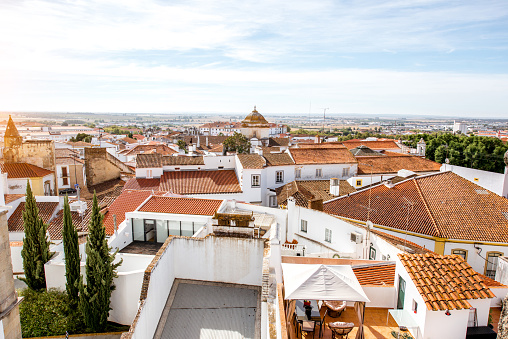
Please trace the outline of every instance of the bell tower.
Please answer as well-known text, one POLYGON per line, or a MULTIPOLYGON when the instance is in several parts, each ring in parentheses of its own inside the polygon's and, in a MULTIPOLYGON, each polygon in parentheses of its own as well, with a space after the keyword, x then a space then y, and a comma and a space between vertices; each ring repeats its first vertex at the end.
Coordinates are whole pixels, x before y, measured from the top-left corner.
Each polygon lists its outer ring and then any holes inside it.
POLYGON ((19 149, 22 145, 22 138, 19 133, 10 115, 9 114, 9 119, 7 125, 4 137, 4 152, 3 156, 6 163, 12 163, 17 162, 18 158, 19 149))

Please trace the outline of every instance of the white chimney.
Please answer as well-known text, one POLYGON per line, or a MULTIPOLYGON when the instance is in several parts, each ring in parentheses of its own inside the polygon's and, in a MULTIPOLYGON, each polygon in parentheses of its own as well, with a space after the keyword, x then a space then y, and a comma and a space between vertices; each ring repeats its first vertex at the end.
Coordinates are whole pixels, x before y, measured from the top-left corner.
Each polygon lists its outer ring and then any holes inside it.
POLYGON ((198 132, 197 139, 197 146, 199 149, 200 145, 200 136, 198 132))
POLYGON ((208 136, 206 136, 206 147, 210 146, 209 145, 208 136))
POLYGON ((330 187, 329 191, 331 195, 335 196, 339 196, 340 194, 340 186, 339 184, 340 182, 338 178, 331 178, 330 181, 330 187))
POLYGON ((257 146, 255 148, 255 153, 261 156, 263 156, 263 152, 262 147, 258 146, 257 146))
POLYGON ((192 150, 194 153, 197 149, 197 145, 196 144, 192 144, 192 150))

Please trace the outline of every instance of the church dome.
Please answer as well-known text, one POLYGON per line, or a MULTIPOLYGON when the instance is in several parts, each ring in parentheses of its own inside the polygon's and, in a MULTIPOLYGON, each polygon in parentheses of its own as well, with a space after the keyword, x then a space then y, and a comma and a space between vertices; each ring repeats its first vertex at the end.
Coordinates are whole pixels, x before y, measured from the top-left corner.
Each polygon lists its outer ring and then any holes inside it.
POLYGON ((245 127, 268 127, 269 124, 265 118, 256 110, 256 106, 254 106, 254 110, 242 121, 242 126, 245 127))

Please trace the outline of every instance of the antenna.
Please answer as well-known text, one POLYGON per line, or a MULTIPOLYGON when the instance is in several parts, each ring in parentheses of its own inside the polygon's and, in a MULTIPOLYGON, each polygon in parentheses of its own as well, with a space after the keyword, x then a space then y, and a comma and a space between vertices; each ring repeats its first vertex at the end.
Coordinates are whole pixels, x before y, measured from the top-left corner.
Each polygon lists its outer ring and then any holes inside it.
POLYGON ((412 212, 415 203, 403 196, 402 198, 405 200, 403 207, 403 208, 407 208, 406 228, 406 230, 404 242, 404 248, 406 248, 407 238, 408 234, 408 230, 409 216, 411 210, 412 212))

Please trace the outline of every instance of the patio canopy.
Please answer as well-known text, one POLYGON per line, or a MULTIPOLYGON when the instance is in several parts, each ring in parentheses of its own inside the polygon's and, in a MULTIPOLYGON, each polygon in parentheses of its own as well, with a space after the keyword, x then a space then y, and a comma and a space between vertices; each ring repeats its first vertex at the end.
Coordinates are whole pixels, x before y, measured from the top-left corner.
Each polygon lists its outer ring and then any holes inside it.
POLYGON ((334 300, 349 301, 370 302, 359 283, 350 265, 330 265, 292 264, 287 264, 283 263, 282 266, 284 281, 285 295, 285 299, 294 300, 300 299, 315 300, 334 300))

